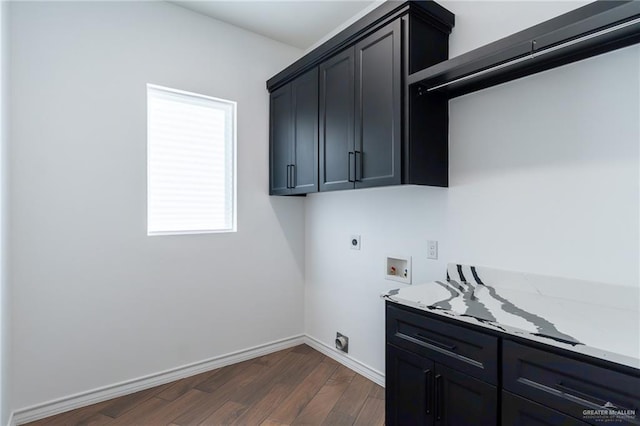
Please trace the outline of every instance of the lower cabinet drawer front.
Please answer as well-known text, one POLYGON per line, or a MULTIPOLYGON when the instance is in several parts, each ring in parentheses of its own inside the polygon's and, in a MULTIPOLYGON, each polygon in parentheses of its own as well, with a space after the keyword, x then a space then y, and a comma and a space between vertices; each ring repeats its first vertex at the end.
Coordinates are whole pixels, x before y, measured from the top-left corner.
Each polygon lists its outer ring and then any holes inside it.
POLYGON ((466 374, 492 384, 497 384, 498 380, 498 338, 459 326, 404 310, 389 304, 386 311, 387 342, 421 355, 466 374))
POLYGON ((523 345, 504 339, 503 344, 503 388, 511 392, 582 420, 590 424, 600 424, 597 414, 587 410, 608 410, 610 418, 614 418, 616 412, 623 415, 616 418, 617 424, 627 424, 640 425, 640 378, 523 345))
POLYGON ((502 425, 509 426, 585 426, 589 424, 557 411, 545 407, 539 404, 517 396, 502 390, 502 425))

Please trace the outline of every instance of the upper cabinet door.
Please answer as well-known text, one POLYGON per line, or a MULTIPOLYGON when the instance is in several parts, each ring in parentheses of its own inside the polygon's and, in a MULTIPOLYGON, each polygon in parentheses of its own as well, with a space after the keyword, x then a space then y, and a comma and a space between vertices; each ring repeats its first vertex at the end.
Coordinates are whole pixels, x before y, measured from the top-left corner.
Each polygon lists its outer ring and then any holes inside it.
POLYGON ((292 136, 292 116, 291 85, 288 84, 271 93, 270 99, 270 177, 269 182, 271 195, 284 195, 290 193, 290 169, 292 154, 291 150, 292 136))
POLYGON ((318 69, 314 68, 273 92, 270 97, 270 195, 291 195, 318 192, 318 69))
POLYGON ((402 87, 401 64, 402 52, 400 20, 396 20, 357 43, 355 47, 356 61, 356 74, 355 159, 356 188, 401 184, 401 93, 402 87))
POLYGON ((291 165, 290 176, 291 194, 304 194, 318 191, 318 69, 314 68, 296 79, 291 84, 291 93, 293 106, 292 110, 293 118, 293 138, 292 155, 293 161, 291 165))
POLYGON ((355 160, 354 145, 354 98, 355 62, 354 51, 352 47, 332 57, 320 65, 320 152, 319 167, 320 191, 325 191, 354 188, 354 179, 355 175, 354 164, 355 160))

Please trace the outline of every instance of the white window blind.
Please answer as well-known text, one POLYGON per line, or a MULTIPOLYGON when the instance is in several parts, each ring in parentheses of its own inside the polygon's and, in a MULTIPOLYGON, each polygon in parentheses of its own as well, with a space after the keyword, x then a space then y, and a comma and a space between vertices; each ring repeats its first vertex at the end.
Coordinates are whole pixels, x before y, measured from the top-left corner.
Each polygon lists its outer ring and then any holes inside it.
POLYGON ((236 102, 151 85, 147 85, 148 129, 148 207, 147 230, 149 235, 222 232, 234 232, 236 228, 235 196, 236 102))

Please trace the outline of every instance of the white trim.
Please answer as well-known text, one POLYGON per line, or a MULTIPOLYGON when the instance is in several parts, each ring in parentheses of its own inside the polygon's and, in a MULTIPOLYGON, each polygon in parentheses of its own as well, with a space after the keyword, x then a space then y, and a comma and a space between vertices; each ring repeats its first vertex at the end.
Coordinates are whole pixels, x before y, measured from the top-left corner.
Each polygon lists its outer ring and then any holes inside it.
POLYGON ((7 426, 14 426, 24 424, 68 411, 129 394, 222 367, 265 355, 302 344, 306 344, 361 375, 383 387, 385 386, 385 378, 383 373, 330 346, 311 336, 301 334, 230 353, 145 376, 106 386, 45 402, 11 412, 7 426))
POLYGON ((137 378, 60 398, 21 409, 12 412, 9 419, 8 426, 20 425, 82 407, 164 384, 187 377, 275 352, 305 343, 305 335, 294 336, 208 359, 137 378))
POLYGON ((385 375, 381 372, 334 348, 309 335, 304 335, 304 342, 311 347, 358 373, 379 385, 385 388, 385 375))

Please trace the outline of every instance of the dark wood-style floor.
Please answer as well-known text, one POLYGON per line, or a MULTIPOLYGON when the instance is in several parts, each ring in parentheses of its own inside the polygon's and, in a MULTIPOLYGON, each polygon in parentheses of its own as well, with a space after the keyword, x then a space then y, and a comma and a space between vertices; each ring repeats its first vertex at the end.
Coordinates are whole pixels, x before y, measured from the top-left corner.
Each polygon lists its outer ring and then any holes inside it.
POLYGON ((34 422, 29 426, 93 425, 125 426, 140 425, 151 426, 226 425, 230 424, 271 426, 276 425, 362 425, 371 426, 384 424, 384 389, 306 345, 296 347, 271 354, 100 403, 34 422))

